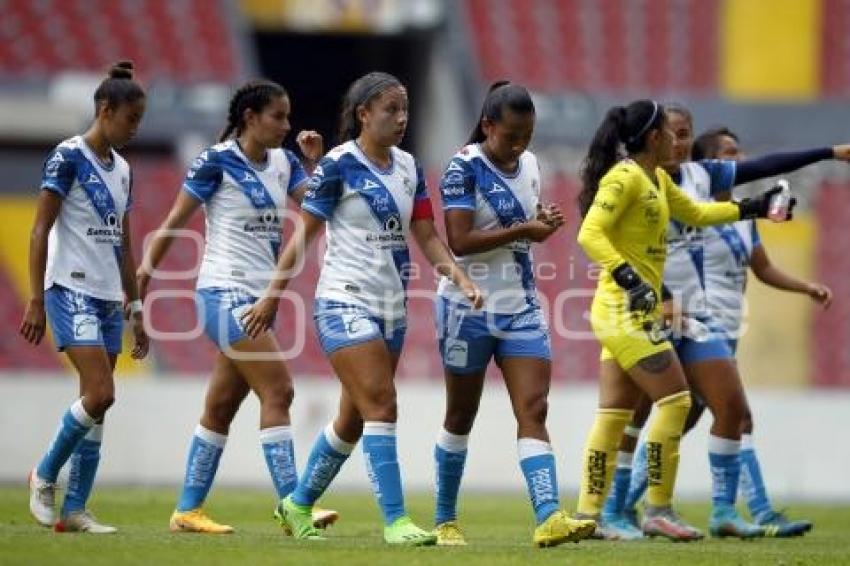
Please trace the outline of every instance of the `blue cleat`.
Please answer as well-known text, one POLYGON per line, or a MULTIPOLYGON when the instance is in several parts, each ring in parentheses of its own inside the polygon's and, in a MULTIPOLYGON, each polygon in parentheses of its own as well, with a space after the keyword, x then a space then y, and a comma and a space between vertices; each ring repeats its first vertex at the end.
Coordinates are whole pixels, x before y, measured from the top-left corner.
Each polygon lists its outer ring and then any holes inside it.
POLYGON ((771 511, 756 520, 756 523, 765 530, 765 536, 777 538, 787 538, 797 536, 801 536, 810 531, 813 527, 813 522, 806 520, 790 520, 781 512, 771 511))
POLYGON ((609 514, 603 513, 597 527, 597 532, 600 538, 607 540, 630 541, 643 539, 644 537, 642 530, 638 528, 623 514, 609 514))
POLYGON ((736 537, 742 539, 751 539, 765 536, 766 532, 764 528, 756 524, 749 523, 740 516, 733 506, 718 506, 713 509, 710 521, 709 530, 711 536, 720 538, 729 537, 736 537))

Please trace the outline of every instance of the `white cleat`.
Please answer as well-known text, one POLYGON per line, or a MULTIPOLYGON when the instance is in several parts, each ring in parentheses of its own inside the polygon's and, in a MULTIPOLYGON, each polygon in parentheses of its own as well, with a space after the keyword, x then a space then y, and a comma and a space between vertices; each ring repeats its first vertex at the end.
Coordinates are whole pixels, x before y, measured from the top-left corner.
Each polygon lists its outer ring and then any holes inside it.
POLYGON ((57 487, 55 483, 48 482, 38 477, 36 470, 34 469, 30 472, 28 480, 30 491, 30 497, 29 508, 32 515, 39 524, 46 527, 52 527, 56 521, 55 502, 56 491, 57 487))
POLYGON ((74 511, 69 513, 56 523, 54 528, 56 532, 84 532, 92 534, 112 534, 117 532, 117 528, 107 525, 99 523, 89 510, 82 510, 80 511, 74 511))

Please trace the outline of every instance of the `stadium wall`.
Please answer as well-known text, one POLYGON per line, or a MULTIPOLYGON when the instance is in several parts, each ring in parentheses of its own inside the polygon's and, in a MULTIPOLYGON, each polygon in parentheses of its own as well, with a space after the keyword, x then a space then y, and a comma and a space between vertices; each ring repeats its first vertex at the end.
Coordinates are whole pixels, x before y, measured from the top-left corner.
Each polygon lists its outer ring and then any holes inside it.
MULTIPOLYGON (((838 448, 830 431, 850 430, 850 392, 754 390, 750 398, 756 423, 756 440, 770 492, 780 505, 787 500, 850 500, 850 485, 845 478, 850 466, 850 451, 838 448)), ((99 473, 101 481, 114 484, 171 485, 177 490, 184 470, 186 449, 201 409, 206 381, 169 375, 118 380, 117 403, 111 411, 105 429, 104 455, 99 473)), ((76 380, 54 376, 17 374, 14 379, 0 377, 0 469, 0 482, 22 483, 55 430, 60 413, 76 395, 76 380)), ((465 486, 468 490, 525 490, 516 461, 515 426, 503 384, 492 380, 486 388, 471 443, 465 486)), ((444 398, 441 384, 413 380, 399 384, 399 450, 405 487, 421 491, 433 489, 432 449, 443 416, 444 398)), ((568 506, 575 505, 581 449, 597 403, 594 386, 560 386, 555 387, 550 398, 549 428, 558 460, 559 475, 568 506)), ((258 403, 251 397, 234 422, 217 481, 218 485, 271 487, 257 437, 258 403)), ((338 383, 324 379, 304 379, 296 383, 297 394, 292 416, 295 430, 297 460, 302 466, 316 434, 332 417, 337 403, 338 383)), ((699 428, 683 442, 677 492, 686 498, 706 497, 710 479, 706 455, 708 419, 704 419, 699 428)), ((369 489, 359 449, 335 482, 336 490, 369 489)))

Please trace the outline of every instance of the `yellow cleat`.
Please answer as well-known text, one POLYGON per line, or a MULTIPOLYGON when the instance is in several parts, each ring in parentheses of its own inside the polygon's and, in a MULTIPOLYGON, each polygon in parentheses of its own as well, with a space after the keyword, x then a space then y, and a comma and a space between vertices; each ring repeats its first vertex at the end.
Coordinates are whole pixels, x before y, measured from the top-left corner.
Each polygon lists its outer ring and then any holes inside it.
POLYGON ((589 519, 573 519, 564 511, 558 510, 547 518, 543 523, 536 527, 533 537, 534 546, 545 547, 556 546, 566 542, 577 542, 591 536, 596 528, 596 522, 589 519))
POLYGON ((437 537, 437 546, 464 546, 468 544, 461 529, 455 521, 447 521, 436 526, 433 532, 437 537))
POLYGON ((207 516, 201 508, 196 509, 184 512, 174 511, 171 517, 169 527, 172 532, 185 532, 215 534, 230 534, 234 532, 234 528, 231 526, 217 523, 207 516))

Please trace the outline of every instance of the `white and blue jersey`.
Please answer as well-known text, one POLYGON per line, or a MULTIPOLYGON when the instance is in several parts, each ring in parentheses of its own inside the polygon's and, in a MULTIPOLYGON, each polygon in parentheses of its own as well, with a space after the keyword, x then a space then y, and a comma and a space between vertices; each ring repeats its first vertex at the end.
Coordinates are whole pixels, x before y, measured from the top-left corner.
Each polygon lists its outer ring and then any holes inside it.
MULTIPOLYGON (((443 277, 439 285, 435 316, 440 350, 444 366, 457 375, 484 371, 492 358, 523 357, 551 359, 550 337, 545 317, 539 304, 533 273, 533 262, 530 240, 518 240, 489 251, 457 257, 457 261, 471 279, 478 284, 484 294, 484 305, 480 311, 472 310, 470 302, 448 278, 443 277)), ((533 219, 540 196, 540 174, 536 157, 526 150, 520 157, 517 169, 513 174, 506 174, 491 164, 477 143, 465 147, 453 157, 444 173, 440 188, 444 211, 463 210, 473 212, 473 230, 491 230, 504 228, 533 219)))
POLYGON ((261 296, 273 274, 282 243, 282 217, 287 195, 293 193, 307 177, 297 157, 289 150, 275 149, 267 151, 267 162, 263 168, 256 167, 243 153, 235 140, 228 140, 207 149, 194 161, 183 184, 183 190, 202 202, 206 216, 206 245, 196 287, 200 289, 209 288, 229 288, 240 289, 256 297, 261 296))
POLYGON ((307 176, 297 157, 291 151, 280 149, 268 150, 265 167, 258 168, 243 153, 235 140, 228 140, 205 150, 193 163, 183 184, 183 190, 203 203, 206 217, 206 246, 196 286, 196 305, 199 319, 203 322, 205 333, 224 351, 233 343, 245 337, 241 316, 264 292, 274 271, 282 243, 282 215, 286 205, 286 197, 296 191, 307 176))
POLYGON ((396 147, 391 148, 391 165, 384 170, 369 160, 353 140, 334 148, 321 160, 314 173, 302 202, 302 209, 327 221, 327 246, 316 291, 317 306, 328 302, 359 307, 378 319, 389 321, 404 320, 406 313, 406 288, 411 268, 411 259, 408 242, 411 220, 433 217, 423 171, 412 155, 396 147))
POLYGON ((131 175, 128 163, 113 150, 111 163, 104 163, 95 155, 80 135, 59 143, 45 162, 40 187, 61 196, 63 203, 49 235, 47 260, 44 286, 45 290, 57 285, 97 299, 122 302, 124 297, 120 274, 123 219, 131 204, 131 175))
MULTIPOLYGON (((514 224, 525 222, 535 217, 540 195, 540 172, 536 157, 527 150, 521 155, 516 173, 506 174, 490 163, 477 143, 465 147, 452 158, 444 174, 440 187, 444 211, 459 209, 473 212, 473 230, 486 230, 507 228, 514 224)), ((533 271, 533 260, 530 240, 518 240, 489 251, 457 257, 456 261, 481 289, 484 295, 483 311, 505 314, 519 313, 539 305, 533 271)), ((438 286, 438 294, 453 302, 470 305, 462 292, 444 276, 438 286)))
MULTIPOLYGON (((708 317, 708 312, 705 295, 706 252, 705 247, 706 237, 714 227, 700 228, 685 225, 675 220, 670 222, 667 233, 667 255, 663 279, 664 283, 681 305, 685 316, 696 318, 708 317)), ((693 199, 702 202, 711 202, 715 194, 730 191, 734 185, 736 165, 734 161, 706 160, 704 161, 683 163, 680 167, 680 178, 677 182, 678 186, 693 199)))
POLYGON ((744 299, 748 270, 754 249, 762 244, 755 220, 746 220, 731 224, 714 227, 706 242, 705 251, 705 293, 708 309, 712 318, 722 331, 727 339, 734 341, 739 338, 743 313, 744 299))

